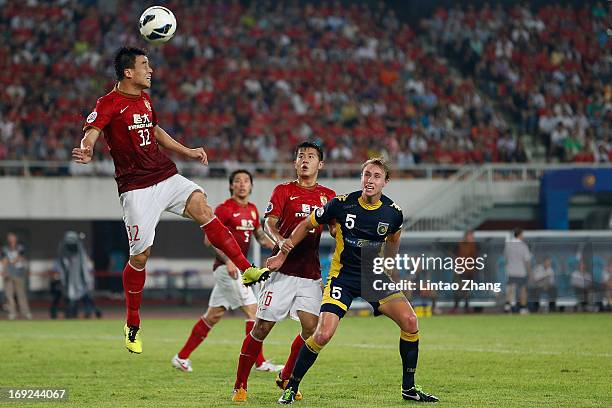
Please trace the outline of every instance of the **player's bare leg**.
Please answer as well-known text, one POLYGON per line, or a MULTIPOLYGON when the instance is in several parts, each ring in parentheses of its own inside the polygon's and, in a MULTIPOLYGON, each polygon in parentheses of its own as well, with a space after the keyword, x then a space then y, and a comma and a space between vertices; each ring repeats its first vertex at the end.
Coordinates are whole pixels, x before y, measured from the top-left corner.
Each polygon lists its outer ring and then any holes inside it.
POLYGON ((378 311, 392 319, 401 328, 400 341, 400 353, 402 361, 403 370, 402 389, 402 397, 406 400, 410 400, 422 402, 437 402, 438 398, 424 392, 415 385, 414 379, 418 358, 419 337, 418 330, 418 319, 412 307, 407 299, 403 295, 384 303, 379 306, 378 311))
POLYGON ((236 402, 242 402, 246 401, 246 392, 248 384, 248 379, 251 369, 262 349, 263 342, 274 326, 275 322, 265 320, 257 318, 251 332, 247 334, 243 342, 239 359, 236 378, 232 400, 236 402))
MULTIPOLYGON (((285 390, 301 349, 305 343, 305 340, 314 334, 318 323, 318 316, 304 311, 298 311, 297 314, 300 321, 302 330, 295 338, 291 346, 290 353, 283 369, 277 376, 276 381, 277 386, 283 390, 285 390)), ((302 400, 302 395, 298 390, 295 395, 296 400, 302 400)))
POLYGON ((527 303, 527 289, 526 285, 522 285, 520 288, 519 293, 519 303, 518 308, 520 313, 523 314, 527 314, 529 313, 527 307, 526 309, 527 303))
POLYGON ((252 266, 243 254, 235 239, 231 233, 217 218, 214 214, 212 207, 208 203, 205 195, 201 190, 196 190, 188 198, 185 209, 185 215, 197 222, 201 227, 211 244, 226 254, 229 259, 245 274, 252 273, 258 276, 258 277, 267 272, 267 268, 257 268, 252 266))
POLYGON ((172 358, 171 362, 174 367, 185 372, 192 372, 193 370, 189 357, 194 350, 202 343, 207 336, 209 332, 222 318, 226 310, 224 307, 209 307, 204 315, 200 317, 193 327, 189 337, 181 350, 172 358))
POLYGON ((506 301, 504 309, 504 312, 509 313, 512 311, 512 305, 515 301, 516 291, 517 288, 516 284, 512 283, 508 283, 507 287, 506 296, 506 301))
POLYGON ((123 274, 123 283, 126 302, 126 324, 124 328, 125 341, 125 345, 129 352, 138 354, 142 353, 142 342, 140 338, 140 320, 139 311, 142 300, 142 291, 144 286, 146 275, 145 267, 151 252, 150 247, 140 254, 130 256, 129 260, 124 269, 123 274))
POLYGON ((319 316, 300 310, 301 311, 296 311, 301 324, 301 336, 305 339, 313 335, 317 327, 319 319, 319 316))
POLYGON ((278 402, 282 404, 291 404, 296 398, 299 385, 304 376, 315 362, 321 350, 331 339, 335 333, 340 321, 340 317, 333 313, 323 311, 319 317, 317 327, 313 335, 307 338, 304 345, 300 351, 291 375, 285 389, 278 402))

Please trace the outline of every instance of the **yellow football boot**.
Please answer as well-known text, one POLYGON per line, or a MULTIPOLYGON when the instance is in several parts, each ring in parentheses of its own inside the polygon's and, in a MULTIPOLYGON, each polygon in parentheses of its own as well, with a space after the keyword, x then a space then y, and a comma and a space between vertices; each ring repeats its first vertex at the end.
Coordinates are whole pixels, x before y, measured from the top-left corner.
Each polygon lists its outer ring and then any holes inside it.
POLYGON ((140 336, 141 331, 139 327, 134 326, 130 326, 124 325, 125 342, 125 346, 129 352, 138 354, 142 353, 142 342, 140 336))

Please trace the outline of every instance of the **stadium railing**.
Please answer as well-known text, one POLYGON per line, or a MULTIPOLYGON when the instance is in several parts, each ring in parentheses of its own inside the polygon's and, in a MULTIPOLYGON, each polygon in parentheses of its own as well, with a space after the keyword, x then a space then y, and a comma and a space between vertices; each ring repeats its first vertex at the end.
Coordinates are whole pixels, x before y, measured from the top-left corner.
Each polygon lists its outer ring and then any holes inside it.
MULTIPOLYGON (((590 290, 593 302, 610 302, 611 298, 606 298, 605 284, 602 280, 608 263, 612 269, 612 254, 609 249, 612 245, 612 231, 557 231, 540 230, 524 232, 525 240, 531 251, 531 272, 547 258, 551 259, 554 272, 554 280, 557 291, 556 303, 558 307, 575 307, 579 302, 572 284, 572 276, 581 260, 586 263, 587 273, 593 284, 590 290)), ((504 249, 512 234, 507 231, 476 231, 477 256, 485 258, 485 267, 474 274, 474 282, 500 284, 500 291, 496 293, 488 290, 470 292, 470 304, 474 307, 501 307, 505 304, 508 277, 504 257, 504 249)), ((463 231, 412 231, 403 233, 399 253, 414 257, 457 257, 457 245, 463 239, 463 231)), ((448 291, 417 291, 412 298, 415 304, 430 304, 435 300, 437 306, 449 307, 454 304, 455 293, 448 291)), ((400 279, 430 280, 432 282, 453 282, 458 278, 452 269, 420 271, 413 276, 400 271, 400 279)), ((323 235, 321 241, 320 257, 325 278, 328 272, 336 242, 331 236, 323 235)), ((549 300, 546 296, 535 298, 529 296, 528 301, 547 305, 549 300)), ((529 283, 528 288, 533 290, 533 284, 529 283)), ((366 308, 365 304, 358 304, 366 308)))
MULTIPOLYGON (((391 162, 393 177, 427 179, 448 178, 455 175, 459 180, 470 172, 478 170, 480 174, 479 179, 487 178, 492 181, 517 180, 532 180, 539 179, 545 171, 560 169, 589 168, 612 168, 612 163, 576 163, 572 164, 560 163, 494 163, 478 165, 470 164, 443 164, 425 163, 413 165, 402 165, 391 162)), ((0 160, 0 176, 50 177, 59 176, 112 176, 114 172, 114 167, 111 160, 94 160, 88 165, 81 165, 68 161, 5 160, 0 160)), ((196 177, 200 176, 225 178, 234 170, 238 168, 246 168, 261 176, 266 176, 272 178, 286 178, 295 176, 295 170, 292 163, 249 162, 223 162, 219 163, 211 162, 207 167, 194 162, 176 161, 177 166, 184 176, 196 177)), ((327 178, 358 177, 361 169, 361 163, 338 163, 328 162, 320 173, 320 177, 327 178)))
MULTIPOLYGON (((533 271, 546 257, 551 259, 554 275, 558 307, 572 307, 580 303, 572 284, 572 273, 576 271, 580 261, 585 261, 587 273, 593 283, 591 294, 595 302, 611 302, 606 296, 603 280, 606 272, 612 272, 612 254, 609 249, 612 245, 612 231, 524 231, 525 239, 532 254, 531 264, 533 271)), ((197 293, 200 299, 206 299, 214 283, 212 271, 212 259, 172 259, 151 257, 146 288, 149 297, 170 300, 168 304, 178 300, 187 301, 197 293)), ((504 256, 504 248, 511 235, 506 231, 476 231, 477 256, 485 258, 485 267, 474 274, 474 281, 481 283, 499 283, 501 291, 481 290, 469 293, 471 307, 488 308, 501 308, 505 302, 507 278, 504 256)), ((464 233, 460 231, 433 231, 429 232, 407 232, 403 234, 399 254, 417 257, 454 257, 457 253, 457 247, 464 233)), ((47 298, 50 274, 54 267, 54 259, 30 259, 30 288, 40 300, 47 298)), ((455 293, 448 291, 417 291, 410 296, 415 305, 431 305, 434 300, 439 307, 453 307, 455 293)), ((454 282, 457 278, 453 269, 433 269, 412 274, 402 270, 398 276, 402 279, 454 282)), ((326 233, 321 238, 320 257, 324 281, 328 275, 336 241, 326 233)), ((250 260, 260 265, 270 253, 254 241, 250 260)), ((100 270, 97 274, 97 285, 107 278, 120 279, 120 275, 100 270)), ((98 296, 113 298, 108 290, 96 286, 98 296)), ((549 300, 546 296, 532 300, 545 305, 549 300)), ((354 308, 367 308, 367 303, 355 302, 354 308)))

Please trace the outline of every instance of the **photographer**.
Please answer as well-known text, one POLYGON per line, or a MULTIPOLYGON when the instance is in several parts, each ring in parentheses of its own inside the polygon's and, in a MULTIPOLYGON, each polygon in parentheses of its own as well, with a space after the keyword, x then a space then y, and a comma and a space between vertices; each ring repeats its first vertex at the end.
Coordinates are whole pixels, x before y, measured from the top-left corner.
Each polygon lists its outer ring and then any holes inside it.
POLYGON ((85 236, 74 231, 67 231, 58 248, 58 264, 60 275, 60 279, 62 286, 64 295, 68 302, 68 308, 66 314, 66 318, 76 318, 78 314, 79 303, 82 302, 85 309, 85 317, 89 318, 93 312, 99 319, 102 313, 95 305, 91 297, 90 293, 94 288, 94 279, 91 262, 86 252, 82 239, 85 236))

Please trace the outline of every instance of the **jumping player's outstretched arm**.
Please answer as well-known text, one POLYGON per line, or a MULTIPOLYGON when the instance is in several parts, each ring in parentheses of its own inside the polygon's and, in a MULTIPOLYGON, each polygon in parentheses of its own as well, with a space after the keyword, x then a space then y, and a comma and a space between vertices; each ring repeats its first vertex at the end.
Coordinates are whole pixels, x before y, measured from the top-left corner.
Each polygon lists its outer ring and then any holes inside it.
POLYGON ((201 164, 208 165, 207 155, 202 147, 194 148, 188 148, 180 143, 174 139, 164 130, 159 126, 155 126, 154 130, 154 134, 157 141, 161 146, 171 151, 181 154, 190 158, 199 160, 201 164))
POLYGON ((94 146, 97 140, 101 133, 99 129, 93 127, 89 127, 85 132, 84 136, 81 141, 80 146, 72 150, 72 158, 76 163, 85 164, 89 163, 92 159, 94 146))

